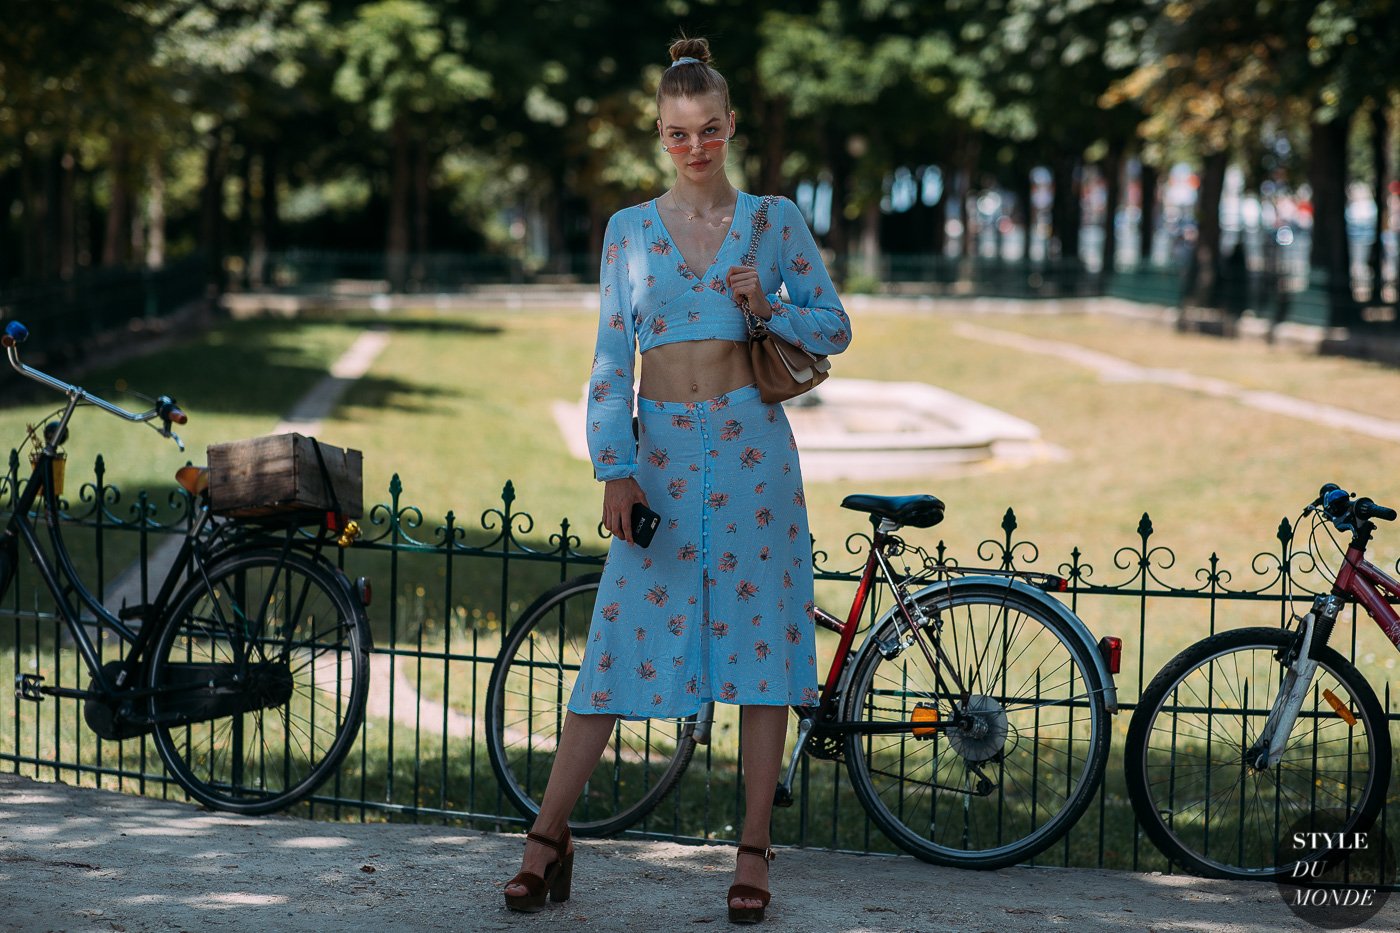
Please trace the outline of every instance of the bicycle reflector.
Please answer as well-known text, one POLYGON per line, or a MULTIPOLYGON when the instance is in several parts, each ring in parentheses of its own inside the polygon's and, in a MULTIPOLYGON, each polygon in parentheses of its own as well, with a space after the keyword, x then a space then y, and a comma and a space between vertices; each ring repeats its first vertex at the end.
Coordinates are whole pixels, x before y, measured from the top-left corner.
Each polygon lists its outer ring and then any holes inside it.
POLYGON ((928 738, 933 736, 937 730, 936 725, 939 720, 939 714, 936 706, 920 703, 913 708, 911 719, 914 723, 928 723, 923 726, 915 725, 912 730, 912 734, 917 738, 928 738))
POLYGON ((1121 661, 1122 639, 1114 636, 1104 636, 1098 643, 1099 650, 1111 674, 1116 675, 1120 672, 1121 661))

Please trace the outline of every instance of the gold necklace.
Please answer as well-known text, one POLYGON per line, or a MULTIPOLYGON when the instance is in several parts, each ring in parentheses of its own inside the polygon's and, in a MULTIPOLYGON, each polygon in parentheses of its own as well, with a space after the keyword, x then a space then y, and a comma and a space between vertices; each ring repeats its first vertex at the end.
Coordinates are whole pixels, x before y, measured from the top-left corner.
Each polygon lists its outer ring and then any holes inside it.
MULTIPOLYGON (((699 211, 693 211, 680 202, 678 198, 674 195, 674 190, 667 192, 672 199, 672 203, 686 215, 687 222, 694 222, 699 215, 699 211)), ((732 219, 732 215, 721 218, 719 222, 713 222, 706 220, 703 221, 706 225, 711 227, 728 226, 732 219)))

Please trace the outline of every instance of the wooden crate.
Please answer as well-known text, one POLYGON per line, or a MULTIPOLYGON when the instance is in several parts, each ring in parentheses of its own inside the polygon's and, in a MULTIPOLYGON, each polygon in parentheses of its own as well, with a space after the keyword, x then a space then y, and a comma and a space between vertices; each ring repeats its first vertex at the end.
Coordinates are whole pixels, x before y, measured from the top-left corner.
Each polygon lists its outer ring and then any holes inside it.
MULTIPOLYGON (((210 509, 216 514, 242 518, 255 518, 302 512, 326 512, 335 509, 316 454, 314 439, 294 432, 210 445, 208 450, 210 509)), ((320 450, 342 513, 352 519, 362 515, 362 452, 321 443, 320 450)))

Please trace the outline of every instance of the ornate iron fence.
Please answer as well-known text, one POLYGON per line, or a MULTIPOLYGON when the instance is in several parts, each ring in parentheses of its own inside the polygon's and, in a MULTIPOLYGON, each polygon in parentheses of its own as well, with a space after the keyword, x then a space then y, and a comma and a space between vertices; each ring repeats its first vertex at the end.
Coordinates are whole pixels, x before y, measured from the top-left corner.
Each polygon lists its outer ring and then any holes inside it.
MULTIPOLYGON (((375 631, 371 700, 364 732, 346 765, 300 812, 313 817, 361 820, 456 820, 487 829, 518 825, 487 761, 482 725, 486 683, 504 633, 534 596, 554 583, 600 565, 601 547, 583 550, 583 534, 566 519, 547 529, 516 505, 516 489, 507 481, 500 502, 466 523, 453 512, 433 523, 405 499, 396 475, 385 502, 374 506, 363 521, 367 535, 340 558, 350 575, 369 575, 381 593, 370 610, 375 631)), ((1210 632, 1243 624, 1279 623, 1323 584, 1322 568, 1307 550, 1295 548, 1292 524, 1283 519, 1269 548, 1252 558, 1243 581, 1214 553, 1176 583, 1178 556, 1160 542, 1149 515, 1143 514, 1134 541, 1114 551, 1101 569, 1076 547, 1064 559, 1044 558, 1035 544, 1021 538, 1015 513, 1008 508, 998 531, 962 560, 940 541, 933 550, 940 561, 1053 571, 1069 581, 1064 597, 1097 634, 1118 634, 1125 643, 1116 744, 1099 798, 1068 836, 1036 861, 1068 866, 1167 870, 1166 860, 1141 838, 1123 789, 1120 751, 1127 718, 1146 680, 1176 651, 1210 632)), ((17 702, 8 689, 0 699, 0 767, 34 776, 164 796, 180 796, 145 738, 102 742, 85 729, 77 701, 17 702)), ((107 599, 122 589, 145 600, 148 560, 163 540, 188 528, 195 504, 183 491, 140 492, 130 498, 108 482, 99 456, 91 480, 80 484, 66 511, 68 541, 83 544, 76 557, 99 597, 107 599)), ((677 789, 633 834, 682 840, 734 839, 743 814, 735 707, 720 704, 714 736, 677 789)), ((859 806, 838 763, 807 758, 801 767, 797 807, 775 812, 774 840, 864 853, 894 851, 859 806)), ((41 673, 50 684, 81 685, 87 678, 43 587, 23 569, 0 608, 0 659, 10 674, 41 673)), ((1341 651, 1357 661, 1381 694, 1392 738, 1400 741, 1400 721, 1385 664, 1390 652, 1372 658, 1368 638, 1381 635, 1361 617, 1341 651)), ((814 549, 814 564, 821 589, 854 581, 870 538, 853 534, 837 556, 814 549)), ((0 517, 18 496, 20 458, 12 451, 7 475, 0 477, 0 517)), ((1400 817, 1400 804, 1390 798, 1382 827, 1400 817)))

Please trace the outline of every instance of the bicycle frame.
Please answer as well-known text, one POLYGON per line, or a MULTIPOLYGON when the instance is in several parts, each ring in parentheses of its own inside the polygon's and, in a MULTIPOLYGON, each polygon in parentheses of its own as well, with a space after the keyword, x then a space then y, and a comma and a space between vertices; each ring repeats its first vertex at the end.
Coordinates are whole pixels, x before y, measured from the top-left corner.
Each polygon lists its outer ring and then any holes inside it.
MULTIPOLYGON (((884 518, 875 523, 870 551, 845 622, 817 607, 814 614, 816 623, 841 637, 815 708, 792 707, 798 718, 798 736, 776 799, 785 804, 791 801, 791 788, 798 762, 813 734, 826 737, 853 734, 887 734, 956 729, 968 725, 961 716, 917 721, 872 721, 839 719, 839 706, 854 667, 850 664, 858 655, 851 650, 878 571, 894 597, 894 605, 872 626, 866 639, 873 638, 883 622, 897 613, 901 623, 901 645, 905 648, 917 646, 933 669, 938 690, 943 696, 968 696, 970 692, 938 639, 929 638, 926 630, 932 622, 921 609, 922 595, 953 597, 955 584, 943 579, 911 595, 907 585, 915 578, 894 571, 886 551, 901 544, 893 534, 900 526, 884 518)), ((1117 711, 1116 690, 1100 650, 1079 619, 1042 591, 1019 581, 1022 577, 1047 581, 1059 578, 1004 570, 982 570, 976 579, 994 580, 1004 586, 1007 597, 1016 592, 1036 600, 1061 617, 1079 634, 1083 649, 1100 674, 1108 710, 1117 711)))
MULTIPOLYGON (((1247 753, 1256 768, 1263 770, 1280 760, 1316 670, 1317 662, 1310 657, 1313 643, 1327 644, 1338 613, 1348 598, 1356 600, 1395 646, 1400 650, 1400 616, 1381 593, 1386 592, 1400 600, 1400 583, 1364 557, 1374 526, 1367 520, 1356 529, 1330 593, 1316 597, 1312 609, 1303 617, 1301 628, 1302 640, 1297 657, 1291 661, 1259 738, 1247 753)), ((1338 706, 1339 700, 1328 697, 1330 703, 1338 706)))
POLYGON ((1400 615, 1381 593, 1382 589, 1400 600, 1400 582, 1363 557, 1371 529, 1367 528, 1364 536, 1359 533, 1352 541, 1332 590, 1332 595, 1342 598, 1349 596, 1359 602, 1388 638, 1400 650, 1400 615))
MULTIPOLYGON (((125 624, 124 620, 108 611, 82 581, 61 535, 59 505, 54 485, 55 446, 49 443, 41 452, 6 527, 4 538, 26 546, 93 679, 96 692, 52 687, 42 690, 49 695, 82 699, 109 698, 117 693, 133 699, 151 695, 151 691, 126 686, 139 667, 146 648, 155 634, 179 579, 192 562, 203 568, 195 547, 207 524, 209 515, 203 512, 184 539, 172 569, 150 604, 136 607, 145 621, 138 632, 125 624), (130 647, 112 678, 101 662, 93 640, 86 631, 87 624, 111 631, 130 647), (53 555, 53 563, 42 547, 39 532, 30 516, 42 488, 43 514, 53 555), (65 592, 65 583, 79 603, 75 606, 65 592), (83 608, 92 615, 84 619, 83 608)), ((60 424, 66 425, 73 408, 71 404, 60 424)))

